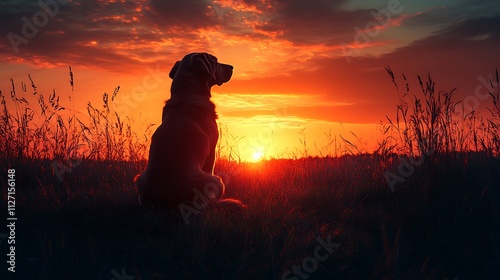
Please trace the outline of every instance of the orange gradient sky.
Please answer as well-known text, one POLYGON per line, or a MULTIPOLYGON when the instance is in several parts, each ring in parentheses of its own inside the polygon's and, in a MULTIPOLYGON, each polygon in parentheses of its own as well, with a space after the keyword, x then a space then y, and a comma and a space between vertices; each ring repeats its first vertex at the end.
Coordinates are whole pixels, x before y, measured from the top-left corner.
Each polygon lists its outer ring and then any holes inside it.
MULTIPOLYGON (((341 143, 340 135, 359 145, 362 150, 371 152, 380 136, 378 123, 395 114, 398 94, 384 68, 389 65, 398 76, 403 72, 410 80, 412 90, 420 90, 415 75, 426 76, 430 71, 439 89, 450 90, 457 87, 457 100, 472 95, 478 90, 486 91, 485 82, 500 64, 498 48, 500 44, 500 7, 496 1, 379 1, 225 0, 71 1, 42 0, 38 1, 1 1, 0 7, 0 89, 5 93, 10 91, 10 80, 29 82, 26 75, 30 73, 41 92, 50 93, 54 88, 64 99, 71 91, 68 81, 68 66, 72 66, 75 76, 75 109, 83 118, 87 102, 99 105, 103 92, 112 93, 115 87, 120 86, 120 92, 113 105, 117 111, 142 123, 159 123, 164 102, 170 97, 168 73, 174 62, 191 52, 209 52, 218 57, 220 62, 234 65, 234 75, 229 83, 211 88, 221 123, 233 139, 239 139, 238 148, 242 158, 248 161, 263 156, 301 156, 303 146, 299 140, 303 129, 310 155, 333 154, 331 139, 341 143)), ((486 102, 477 110, 486 109, 486 102)))

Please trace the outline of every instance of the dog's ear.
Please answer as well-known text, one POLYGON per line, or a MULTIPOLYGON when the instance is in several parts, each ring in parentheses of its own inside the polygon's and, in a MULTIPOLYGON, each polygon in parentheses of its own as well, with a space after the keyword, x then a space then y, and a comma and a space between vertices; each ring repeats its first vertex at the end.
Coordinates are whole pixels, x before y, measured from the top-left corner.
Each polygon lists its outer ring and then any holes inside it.
POLYGON ((175 74, 177 71, 179 67, 180 63, 180 61, 177 61, 172 68, 169 74, 169 76, 172 80, 174 78, 175 74))
POLYGON ((218 80, 217 79, 216 75, 218 63, 217 62, 217 58, 209 54, 205 53, 200 53, 194 56, 193 56, 191 61, 191 65, 196 67, 204 71, 206 71, 209 76, 213 78, 214 81, 218 80))

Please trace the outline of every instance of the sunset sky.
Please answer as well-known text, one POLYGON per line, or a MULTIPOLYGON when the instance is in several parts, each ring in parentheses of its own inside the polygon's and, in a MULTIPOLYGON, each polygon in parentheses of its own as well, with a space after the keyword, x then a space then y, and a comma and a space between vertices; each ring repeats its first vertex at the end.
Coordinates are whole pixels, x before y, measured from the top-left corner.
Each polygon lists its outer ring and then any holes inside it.
MULTIPOLYGON (((65 98, 71 90, 68 81, 68 66, 72 66, 75 76, 75 108, 84 116, 87 102, 99 104, 103 92, 112 93, 116 85, 121 87, 115 106, 117 110, 141 122, 159 123, 164 102, 170 97, 168 73, 174 62, 191 52, 209 52, 218 57, 219 61, 234 66, 233 78, 229 83, 211 88, 222 124, 234 138, 240 138, 240 152, 247 161, 260 152, 269 156, 288 156, 299 151, 299 133, 303 128, 310 154, 328 154, 326 133, 342 136, 359 144, 350 132, 356 134, 367 151, 372 150, 379 135, 377 125, 388 115, 394 117, 398 94, 383 67, 390 66, 398 76, 403 73, 410 79, 412 88, 418 90, 416 75, 426 76, 430 71, 438 89, 447 90, 457 88, 457 99, 487 91, 484 83, 500 64, 500 7, 497 0, 473 1, 451 1, 383 0, 365 1, 243 0, 209 0, 85 1, 48 0, 34 1, 0 1, 0 91, 10 92, 10 79, 28 82, 27 75, 31 75, 41 91, 50 93, 53 88, 65 98)), ((478 110, 484 109, 487 101, 481 100, 478 110)))

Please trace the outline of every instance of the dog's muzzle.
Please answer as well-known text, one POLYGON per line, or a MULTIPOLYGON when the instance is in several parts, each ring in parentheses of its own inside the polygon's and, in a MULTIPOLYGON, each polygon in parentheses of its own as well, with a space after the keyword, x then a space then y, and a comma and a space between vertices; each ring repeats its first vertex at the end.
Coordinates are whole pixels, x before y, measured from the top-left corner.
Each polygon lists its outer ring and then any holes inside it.
POLYGON ((224 83, 228 82, 231 78, 233 73, 233 68, 235 68, 231 65, 219 63, 220 67, 220 72, 218 76, 217 74, 217 79, 216 83, 219 87, 220 86, 224 83))

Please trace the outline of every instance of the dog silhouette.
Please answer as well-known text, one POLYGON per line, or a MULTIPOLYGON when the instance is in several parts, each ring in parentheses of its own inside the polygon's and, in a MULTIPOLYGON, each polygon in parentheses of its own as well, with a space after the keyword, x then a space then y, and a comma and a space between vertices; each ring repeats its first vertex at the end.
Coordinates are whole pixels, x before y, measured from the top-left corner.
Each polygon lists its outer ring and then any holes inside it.
POLYGON ((214 103, 210 100, 211 96, 211 87, 215 85, 222 85, 230 80, 233 72, 233 66, 226 64, 219 63, 215 56, 205 53, 192 53, 185 56, 181 61, 177 61, 171 70, 169 75, 173 80, 171 87, 171 97, 165 104, 162 114, 162 122, 152 136, 147 167, 143 173, 137 176, 135 181, 139 194, 139 203, 147 205, 155 205, 170 209, 181 209, 183 205, 193 205, 199 210, 208 204, 225 202, 231 204, 242 204, 238 200, 230 199, 222 199, 226 188, 220 177, 214 175, 215 151, 219 135, 218 127, 216 122, 217 116, 214 103))

